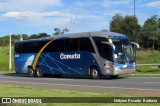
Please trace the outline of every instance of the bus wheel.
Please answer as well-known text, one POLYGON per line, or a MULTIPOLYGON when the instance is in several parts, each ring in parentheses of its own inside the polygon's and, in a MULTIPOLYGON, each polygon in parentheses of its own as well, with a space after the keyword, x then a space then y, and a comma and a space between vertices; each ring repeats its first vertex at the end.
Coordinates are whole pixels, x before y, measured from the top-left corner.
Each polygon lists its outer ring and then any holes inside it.
POLYGON ((110 78, 112 79, 116 79, 120 76, 118 75, 111 75, 110 78))
POLYGON ((99 79, 100 77, 99 73, 98 72, 97 68, 93 67, 90 69, 90 74, 93 80, 94 79, 99 79))
POLYGON ((41 67, 37 67, 36 70, 36 76, 39 77, 43 77, 43 75, 41 67))
POLYGON ((28 75, 31 77, 35 77, 35 69, 34 71, 32 67, 28 67, 28 75))

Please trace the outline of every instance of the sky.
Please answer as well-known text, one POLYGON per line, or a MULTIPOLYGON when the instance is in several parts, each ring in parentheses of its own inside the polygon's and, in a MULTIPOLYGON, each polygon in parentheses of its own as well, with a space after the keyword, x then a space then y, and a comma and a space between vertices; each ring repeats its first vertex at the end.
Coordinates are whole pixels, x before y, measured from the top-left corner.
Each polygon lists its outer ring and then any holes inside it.
MULTIPOLYGON (((44 33, 53 34, 54 32, 54 28, 58 28, 62 29, 66 28, 69 29, 69 33, 87 32, 92 31, 100 31, 103 29, 109 30, 109 25, 111 21, 113 16, 117 13, 119 13, 123 16, 130 15, 134 15, 134 0, 0 0, 0 37, 6 35, 10 33, 15 34, 26 34, 30 35, 33 34, 44 33)), ((135 7, 136 16, 139 20, 139 24, 143 26, 144 23, 146 19, 151 17, 154 15, 158 15, 160 18, 160 0, 135 0, 135 7)))

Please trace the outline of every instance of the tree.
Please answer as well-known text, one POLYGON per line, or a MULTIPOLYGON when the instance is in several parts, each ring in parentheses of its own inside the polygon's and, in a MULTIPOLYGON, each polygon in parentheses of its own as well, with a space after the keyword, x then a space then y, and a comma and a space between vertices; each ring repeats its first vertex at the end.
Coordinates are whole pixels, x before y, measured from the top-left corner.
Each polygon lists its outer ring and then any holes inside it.
POLYGON ((132 40, 138 42, 138 40, 140 32, 141 27, 138 22, 138 19, 137 18, 133 16, 128 16, 128 15, 124 17, 122 29, 123 29, 125 35, 126 35, 132 40))
POLYGON ((147 43, 148 41, 147 46, 148 47, 150 41, 152 41, 152 50, 156 49, 155 48, 155 45, 158 40, 158 39, 160 35, 160 31, 159 33, 160 28, 159 17, 158 19, 157 15, 155 15, 152 17, 147 19, 144 24, 143 27, 144 35, 147 39, 147 43))
MULTIPOLYGON (((44 37, 48 37, 51 36, 46 33, 40 33, 38 34, 34 34, 30 36, 29 36, 26 34, 22 34, 23 41, 24 40, 31 39, 35 39, 44 37)), ((8 46, 9 44, 9 35, 5 35, 7 36, 0 37, 0 46, 8 46)), ((13 46, 15 42, 20 40, 20 35, 12 34, 11 37, 12 38, 11 41, 12 39, 11 43, 13 46)))
POLYGON ((38 34, 34 34, 29 37, 29 39, 33 39, 45 37, 47 37, 51 36, 46 33, 40 33, 38 34))
POLYGON ((34 39, 38 38, 38 34, 32 34, 30 37, 30 39, 34 39))
POLYGON ((39 33, 39 38, 45 37, 49 37, 51 36, 46 33, 39 33))
POLYGON ((70 31, 66 28, 61 30, 60 28, 54 28, 54 32, 53 35, 60 35, 65 34, 63 33, 70 31))
POLYGON ((110 30, 114 32, 121 33, 128 36, 131 40, 138 41, 140 31, 141 27, 138 23, 138 19, 136 17, 132 16, 128 16, 128 15, 124 17, 123 17, 119 14, 115 14, 115 16, 113 16, 110 26, 110 30))
POLYGON ((121 14, 114 14, 116 15, 112 17, 112 20, 110 24, 110 30, 113 32, 123 33, 122 27, 123 25, 123 16, 122 18, 121 14))

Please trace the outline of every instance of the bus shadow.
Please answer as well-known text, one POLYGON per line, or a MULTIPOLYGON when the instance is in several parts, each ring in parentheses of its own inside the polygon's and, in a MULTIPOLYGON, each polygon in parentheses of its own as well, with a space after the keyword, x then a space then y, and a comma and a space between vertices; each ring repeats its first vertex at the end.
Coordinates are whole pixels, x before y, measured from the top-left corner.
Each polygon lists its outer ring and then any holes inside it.
MULTIPOLYGON (((62 75, 64 76, 58 77, 55 78, 65 79, 84 79, 97 80, 115 80, 126 79, 128 77, 121 76, 117 78, 113 78, 115 79, 108 77, 110 76, 104 76, 98 79, 93 79, 89 76, 68 76, 62 75)), ((52 77, 54 78, 56 77, 52 77)))
POLYGON ((2 75, 14 77, 29 77, 29 75, 27 74, 23 74, 11 73, 4 73, 6 74, 2 74, 2 75))
MULTIPOLYGON (((82 79, 97 80, 118 80, 125 79, 128 77, 121 76, 117 78, 113 78, 115 79, 108 77, 110 76, 104 76, 99 79, 93 79, 89 76, 79 76, 75 75, 77 76, 73 75, 55 75, 57 76, 53 75, 46 75, 42 78, 52 78, 67 79, 82 79)), ((6 74, 1 74, 3 75, 12 77, 31 77, 29 75, 28 74, 24 74, 10 73, 4 73, 6 74)), ((30 78, 38 78, 36 77, 32 77, 30 78)))

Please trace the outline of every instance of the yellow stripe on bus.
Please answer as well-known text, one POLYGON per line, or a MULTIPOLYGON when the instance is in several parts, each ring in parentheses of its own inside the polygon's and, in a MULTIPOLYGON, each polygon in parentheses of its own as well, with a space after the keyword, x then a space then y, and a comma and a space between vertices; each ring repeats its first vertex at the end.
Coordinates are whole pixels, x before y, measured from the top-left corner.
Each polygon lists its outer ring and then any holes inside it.
POLYGON ((60 38, 55 38, 57 39, 54 39, 46 43, 41 49, 38 53, 34 61, 33 66, 33 70, 35 70, 37 65, 38 60, 41 54, 46 47, 52 42, 60 38))

